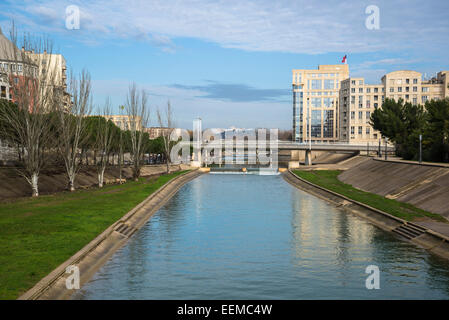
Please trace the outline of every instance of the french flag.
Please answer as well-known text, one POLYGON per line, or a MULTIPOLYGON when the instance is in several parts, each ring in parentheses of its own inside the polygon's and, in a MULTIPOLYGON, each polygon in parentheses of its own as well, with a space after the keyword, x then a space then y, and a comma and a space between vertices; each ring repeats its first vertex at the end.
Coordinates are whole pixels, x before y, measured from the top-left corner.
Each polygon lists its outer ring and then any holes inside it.
POLYGON ((342 60, 342 63, 346 63, 347 55, 345 55, 342 60))

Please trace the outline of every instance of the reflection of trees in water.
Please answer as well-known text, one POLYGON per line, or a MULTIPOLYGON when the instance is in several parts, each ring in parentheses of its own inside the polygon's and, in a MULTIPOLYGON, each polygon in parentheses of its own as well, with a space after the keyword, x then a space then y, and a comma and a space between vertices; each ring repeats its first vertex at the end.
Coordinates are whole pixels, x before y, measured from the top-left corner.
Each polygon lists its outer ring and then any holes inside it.
POLYGON ((140 282, 145 281, 145 274, 149 272, 152 254, 152 251, 157 247, 163 246, 165 249, 169 249, 173 243, 172 234, 177 227, 183 220, 181 215, 187 211, 183 209, 186 204, 190 202, 188 198, 192 192, 188 184, 184 186, 155 213, 145 225, 129 240, 129 244, 124 248, 117 261, 126 261, 123 264, 125 270, 123 270, 126 277, 126 282, 129 287, 134 287, 133 282, 138 281, 140 282))
POLYGON ((449 295, 449 262, 446 260, 433 254, 429 254, 426 260, 429 266, 428 270, 428 276, 426 277, 426 281, 430 287, 438 287, 445 291, 449 295))
POLYGON ((412 283, 423 282, 427 283, 429 287, 441 289, 447 294, 449 293, 449 262, 439 257, 412 243, 404 241, 392 234, 376 228, 372 238, 373 246, 373 264, 382 262, 381 273, 386 273, 393 277, 395 282, 412 283))

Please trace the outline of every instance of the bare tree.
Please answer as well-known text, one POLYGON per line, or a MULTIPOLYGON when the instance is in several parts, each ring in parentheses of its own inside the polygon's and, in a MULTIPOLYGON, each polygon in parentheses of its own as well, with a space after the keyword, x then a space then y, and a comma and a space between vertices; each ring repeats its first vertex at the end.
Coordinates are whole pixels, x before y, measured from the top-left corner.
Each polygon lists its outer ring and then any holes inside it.
MULTIPOLYGON (((119 183, 122 184, 122 162, 124 157, 123 152, 123 131, 121 127, 120 126, 119 139, 119 155, 118 159, 119 173, 119 183)), ((122 104, 120 107, 120 114, 121 116, 125 107, 122 104)))
POLYGON ((132 162, 133 178, 137 181, 140 176, 143 155, 144 153, 144 143, 145 145, 143 128, 146 127, 149 120, 149 112, 147 104, 147 95, 144 89, 139 93, 134 82, 129 88, 125 107, 128 118, 131 138, 131 158, 132 162))
POLYGON ((66 171, 68 179, 68 187, 70 191, 75 191, 75 179, 80 167, 80 160, 81 154, 79 148, 87 138, 86 131, 87 125, 86 118, 90 113, 92 109, 91 96, 91 80, 88 72, 83 70, 78 80, 72 74, 70 78, 69 87, 69 92, 73 102, 67 106, 60 104, 57 107, 57 119, 58 145, 59 151, 64 161, 66 171))
POLYGON ((18 49, 18 41, 17 32, 13 23, 11 31, 11 43, 6 43, 0 50, 2 56, 7 58, 8 62, 3 65, 2 76, 8 83, 10 89, 11 99, 15 105, 10 105, 0 116, 4 122, 8 124, 13 137, 23 149, 23 169, 19 169, 19 172, 31 186, 33 196, 39 196, 38 180, 41 170, 48 162, 48 157, 53 148, 55 135, 52 129, 52 124, 54 117, 51 113, 56 105, 63 102, 58 99, 63 95, 59 93, 65 89, 56 63, 52 63, 52 44, 48 39, 40 38, 35 39, 26 33, 20 41, 21 50, 18 49))
POLYGON ((158 109, 157 114, 158 121, 161 128, 167 128, 166 130, 162 129, 162 134, 163 144, 166 161, 166 166, 167 173, 170 173, 170 157, 171 143, 170 138, 171 132, 174 126, 173 119, 173 115, 170 101, 168 101, 164 114, 158 109))
POLYGON ((104 173, 108 163, 108 156, 111 150, 114 137, 113 124, 108 118, 111 114, 110 100, 111 99, 107 98, 105 104, 101 110, 97 128, 96 141, 96 149, 100 156, 100 160, 97 162, 98 184, 101 189, 104 183, 104 173))

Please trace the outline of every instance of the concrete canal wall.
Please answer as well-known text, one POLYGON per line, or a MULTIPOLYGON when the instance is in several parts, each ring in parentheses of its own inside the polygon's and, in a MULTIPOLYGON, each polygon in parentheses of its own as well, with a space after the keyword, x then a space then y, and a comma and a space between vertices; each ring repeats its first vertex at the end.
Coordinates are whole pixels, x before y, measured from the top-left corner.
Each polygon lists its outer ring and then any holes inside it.
MULTIPOLYGON (((31 189, 29 185, 16 169, 12 167, 0 167, 0 200, 24 197, 29 197, 31 194, 31 189)), ((62 167, 43 170, 39 177, 39 192, 41 195, 50 194, 67 190, 67 176, 64 167, 62 167)), ((76 188, 88 188, 98 185, 97 171, 94 166, 82 167, 76 178, 76 188)), ((156 165, 142 166, 141 176, 149 176, 162 174, 166 172, 166 164, 156 165)), ((108 167, 104 174, 105 184, 115 183, 119 177, 119 172, 118 167, 108 167)), ((129 166, 122 169, 122 179, 132 179, 132 170, 129 166)), ((171 165, 171 171, 176 171, 180 170, 180 165, 171 165)))
POLYGON ((430 212, 437 213, 449 220, 449 166, 427 165, 421 165, 409 162, 395 161, 387 161, 365 158, 368 160, 357 163, 339 175, 339 180, 362 190, 380 195, 403 202, 409 203, 417 207, 430 212))
POLYGON ((23 300, 48 299, 67 299, 74 293, 75 289, 66 289, 66 280, 73 273, 66 273, 66 268, 70 266, 77 266, 79 270, 81 286, 89 280, 94 274, 112 255, 116 250, 123 246, 132 235, 162 206, 186 183, 201 175, 205 171, 198 169, 180 175, 168 182, 152 194, 137 206, 113 224, 78 252, 58 267, 18 299, 23 300))

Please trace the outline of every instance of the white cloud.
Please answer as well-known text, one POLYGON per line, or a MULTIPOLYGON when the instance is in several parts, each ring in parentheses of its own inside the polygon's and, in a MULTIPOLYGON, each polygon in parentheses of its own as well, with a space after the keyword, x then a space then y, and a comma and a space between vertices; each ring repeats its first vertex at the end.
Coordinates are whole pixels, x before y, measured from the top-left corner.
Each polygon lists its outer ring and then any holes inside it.
MULTIPOLYGON (((65 12, 65 6, 76 3, 81 9, 81 27, 90 34, 94 31, 96 37, 145 37, 169 51, 175 49, 171 39, 181 37, 192 37, 216 43, 224 47, 255 51, 276 51, 302 53, 346 52, 351 53, 433 46, 447 46, 446 38, 449 31, 449 20, 447 16, 449 5, 448 1, 375 1, 380 9, 380 30, 366 30, 365 25, 365 7, 371 3, 332 0, 316 2, 306 1, 258 1, 224 0, 218 1, 196 0, 179 0, 175 1, 157 0, 148 1, 138 0, 56 1, 57 0, 26 1, 27 5, 22 7, 16 0, 8 5, 17 11, 17 17, 23 17, 26 13, 42 19, 60 19, 61 13, 65 12)), ((42 28, 53 28, 55 24, 46 24, 42 28)), ((22 23, 28 23, 25 19, 22 23)))

